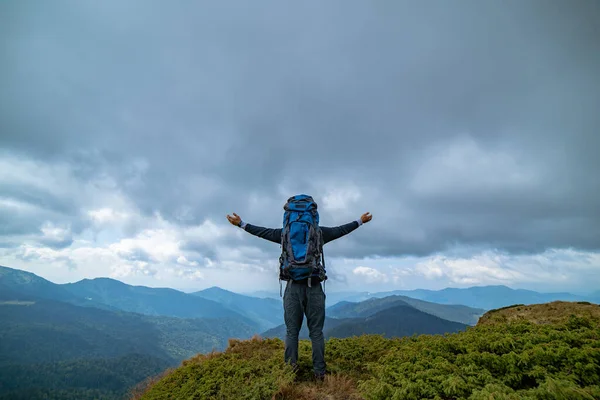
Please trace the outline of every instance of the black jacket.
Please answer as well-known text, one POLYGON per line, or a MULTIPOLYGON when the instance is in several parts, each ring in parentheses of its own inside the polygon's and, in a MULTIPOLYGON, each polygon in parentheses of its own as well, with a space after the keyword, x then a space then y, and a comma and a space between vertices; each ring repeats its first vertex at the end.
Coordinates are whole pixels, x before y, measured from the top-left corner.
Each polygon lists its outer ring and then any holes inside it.
MULTIPOLYGON (((320 226, 325 244, 348 234, 358 228, 360 224, 356 221, 355 221, 336 227, 328 227, 320 226)), ((281 243, 281 238, 282 228, 266 228, 246 223, 244 230, 251 234, 275 243, 281 243)))

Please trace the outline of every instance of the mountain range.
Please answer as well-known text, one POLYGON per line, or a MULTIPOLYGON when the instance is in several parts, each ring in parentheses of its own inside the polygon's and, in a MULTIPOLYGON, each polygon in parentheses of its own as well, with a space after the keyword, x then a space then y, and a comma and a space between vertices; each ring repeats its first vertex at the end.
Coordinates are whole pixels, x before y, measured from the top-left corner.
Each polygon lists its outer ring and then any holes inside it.
MULTIPOLYGON (((415 334, 440 334, 458 332, 467 329, 467 324, 449 321, 421 311, 407 304, 403 305, 399 303, 389 303, 390 307, 376 311, 363 317, 347 318, 336 318, 326 317, 323 332, 326 339, 333 338, 343 338, 368 334, 380 334, 388 338, 394 337, 411 336, 415 334)), ((287 332, 284 324, 260 334, 264 337, 276 337, 284 340, 287 332)), ((306 323, 303 323, 299 336, 300 339, 309 339, 309 333, 306 323)))
MULTIPOLYGON (((246 339, 258 333, 268 337, 284 337, 282 298, 278 296, 262 298, 239 294, 215 287, 191 293, 170 289, 128 285, 117 280, 105 278, 88 279, 68 284, 55 284, 32 273, 0 266, 0 398, 78 398, 121 398, 132 384, 175 365, 196 354, 223 350, 231 339, 246 339)), ((457 332, 475 324, 487 307, 537 301, 542 302, 557 295, 515 290, 504 287, 478 287, 466 289, 449 289, 442 291, 398 291, 372 294, 356 292, 329 294, 324 333, 327 338, 339 338, 372 333, 382 334, 386 337, 457 332)), ((299 337, 308 338, 308 332, 305 323, 299 337)), ((567 299, 574 298, 569 294, 559 294, 567 299)))
POLYGON ((148 316, 140 314, 124 312, 116 312, 90 307, 81 307, 62 302, 45 299, 34 301, 0 305, 0 336, 2 340, 0 344, 0 365, 27 363, 43 363, 88 358, 119 357, 131 354, 150 354, 172 364, 201 352, 208 352, 226 347, 228 337, 249 338, 254 332, 254 328, 236 319, 227 317, 216 319, 185 319, 163 316, 148 316))
POLYGON ((377 312, 397 306, 406 306, 414 308, 422 312, 433 315, 446 320, 474 326, 486 310, 459 305, 453 305, 439 304, 397 295, 393 295, 386 297, 370 298, 360 302, 354 302, 342 301, 327 308, 327 315, 337 318, 346 318, 367 317, 372 315, 377 312))
POLYGON ((535 291, 522 289, 514 289, 501 285, 494 285, 492 286, 484 286, 465 288, 448 288, 436 291, 423 289, 404 291, 394 291, 377 293, 375 297, 386 297, 392 295, 401 295, 421 300, 443 304, 458 304, 490 310, 504 307, 516 304, 525 304, 525 305, 545 303, 555 301, 587 301, 597 303, 600 299, 596 295, 584 296, 564 292, 554 293, 540 293, 535 291))
POLYGON ((224 349, 231 338, 246 339, 256 333, 263 325, 214 301, 168 289, 155 289, 131 286, 109 279, 85 280, 74 284, 57 285, 31 273, 0 267, 0 399, 93 398, 121 399, 133 384, 169 368, 194 355, 224 349), (182 318, 189 315, 203 318, 182 318))
MULTIPOLYGON (((380 292, 364 292, 352 291, 327 293, 327 301, 329 308, 341 302, 360 302, 374 298, 382 298, 392 296, 402 296, 439 304, 460 305, 486 310, 491 310, 517 304, 538 304, 555 301, 585 301, 593 303, 600 303, 600 291, 596 291, 587 295, 579 295, 565 292, 545 293, 522 289, 514 289, 504 285, 489 285, 487 286, 477 286, 466 288, 447 288, 440 290, 417 289, 413 290, 399 290, 380 292)), ((264 298, 279 298, 279 294, 266 291, 259 291, 248 295, 264 298)))
MULTIPOLYGON (((410 336, 414 334, 438 334, 462 331, 469 325, 475 325, 485 310, 458 305, 447 305, 431 303, 402 296, 393 295, 385 298, 373 298, 360 302, 354 302, 342 301, 332 306, 327 308, 324 326, 324 337, 329 338, 334 337, 339 338, 374 333, 390 337, 410 336)), ((286 334, 286 328, 284 324, 263 332, 261 336, 268 337, 276 337, 284 339, 286 334)), ((309 332, 304 322, 299 335, 300 339, 309 339, 309 332)))
POLYGON ((265 298, 264 299, 242 295, 225 290, 218 287, 212 287, 204 290, 192 293, 191 294, 219 304, 227 308, 245 316, 253 321, 258 325, 259 329, 266 329, 280 324, 283 320, 283 304, 281 299, 265 298))

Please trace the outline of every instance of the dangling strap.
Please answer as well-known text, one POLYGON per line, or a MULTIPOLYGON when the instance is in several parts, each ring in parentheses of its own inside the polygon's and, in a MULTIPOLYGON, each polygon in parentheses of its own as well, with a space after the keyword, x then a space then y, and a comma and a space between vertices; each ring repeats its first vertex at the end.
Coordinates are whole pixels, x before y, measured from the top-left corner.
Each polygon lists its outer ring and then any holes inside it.
MULTIPOLYGON (((324 253, 323 248, 323 240, 321 235, 320 251, 321 249, 321 256, 323 268, 324 272, 326 270, 325 265, 324 253)), ((324 294, 325 292, 326 278, 324 281, 324 294)))
POLYGON ((280 297, 282 297, 282 286, 281 279, 279 279, 280 287, 280 297))
POLYGON ((320 248, 321 256, 323 268, 324 270, 326 269, 325 265, 324 252, 323 239, 321 235, 321 239, 320 248))

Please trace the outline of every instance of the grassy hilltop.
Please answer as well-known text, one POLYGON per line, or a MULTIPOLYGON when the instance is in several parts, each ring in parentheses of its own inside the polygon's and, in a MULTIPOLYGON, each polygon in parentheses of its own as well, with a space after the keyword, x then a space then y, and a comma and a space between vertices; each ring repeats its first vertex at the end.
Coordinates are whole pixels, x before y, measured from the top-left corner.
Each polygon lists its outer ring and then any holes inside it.
POLYGON ((517 305, 487 312, 477 325, 459 333, 443 335, 427 335, 390 339, 375 335, 329 340, 325 349, 330 374, 324 383, 311 382, 310 341, 301 341, 300 350, 301 369, 296 377, 282 361, 284 344, 280 339, 263 339, 258 337, 245 341, 231 341, 226 352, 197 356, 183 362, 179 368, 172 370, 137 389, 132 397, 145 400, 164 399, 376 399, 499 400, 540 399, 589 400, 600 399, 600 306, 587 303, 554 302, 528 306, 517 305))

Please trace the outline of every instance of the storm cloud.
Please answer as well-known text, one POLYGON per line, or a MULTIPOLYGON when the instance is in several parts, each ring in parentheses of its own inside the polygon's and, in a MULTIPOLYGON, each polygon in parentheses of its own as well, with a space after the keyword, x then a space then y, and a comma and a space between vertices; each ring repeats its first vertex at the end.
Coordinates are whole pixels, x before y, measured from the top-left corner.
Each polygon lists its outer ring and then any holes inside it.
MULTIPOLYGON (((519 1, 487 2, 466 0, 459 2, 436 1, 224 2, 207 3, 140 1, 88 3, 75 1, 36 2, 7 1, 0 4, 0 241, 15 249, 24 244, 61 251, 79 240, 102 249, 160 227, 181 236, 165 260, 180 260, 182 270, 205 269, 213 262, 227 269, 227 259, 260 269, 277 255, 278 246, 232 232, 224 216, 235 211, 251 224, 280 226, 283 202, 291 195, 309 192, 320 205, 322 224, 332 226, 355 220, 366 210, 374 214, 373 222, 328 247, 327 255, 342 259, 429 257, 455 253, 464 258, 492 250, 518 258, 558 250, 598 253, 600 241, 600 2, 519 1), (212 241, 197 233, 202 226, 215 234, 212 241)), ((122 257, 124 262, 151 262, 157 258, 141 246, 122 257)), ((369 265, 355 265, 352 269, 381 282, 389 281, 369 265)))

